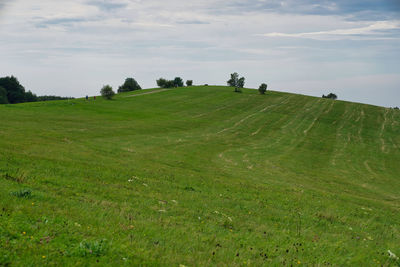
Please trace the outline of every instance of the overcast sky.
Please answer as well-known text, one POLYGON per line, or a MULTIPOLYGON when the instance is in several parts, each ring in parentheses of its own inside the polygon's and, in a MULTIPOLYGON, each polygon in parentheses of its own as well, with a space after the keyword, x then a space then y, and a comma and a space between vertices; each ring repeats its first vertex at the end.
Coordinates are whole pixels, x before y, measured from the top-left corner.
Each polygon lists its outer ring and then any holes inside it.
POLYGON ((98 94, 103 84, 110 84, 116 89, 128 77, 134 77, 143 88, 157 87, 155 81, 158 77, 193 79, 195 84, 226 84, 230 73, 237 72, 246 78, 246 87, 257 88, 263 82, 268 83, 268 89, 318 96, 332 92, 336 93, 340 99, 386 106, 400 106, 400 0, 240 0, 85 0, 0 0, 0 76, 15 75, 27 89, 39 95, 47 94, 77 97, 98 94))

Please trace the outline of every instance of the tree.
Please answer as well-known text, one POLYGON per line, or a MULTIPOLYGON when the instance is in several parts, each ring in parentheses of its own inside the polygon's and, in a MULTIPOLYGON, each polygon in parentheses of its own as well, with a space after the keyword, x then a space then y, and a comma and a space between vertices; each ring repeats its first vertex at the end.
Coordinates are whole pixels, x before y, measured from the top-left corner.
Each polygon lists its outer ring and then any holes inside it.
POLYGON ((161 88, 165 88, 165 86, 167 82, 167 80, 163 78, 158 78, 160 79, 156 80, 157 86, 159 86, 161 88))
POLYGON ((30 91, 29 91, 25 93, 25 101, 23 102, 36 102, 38 101, 38 97, 30 91))
POLYGON ((0 86, 4 88, 7 92, 7 96, 8 102, 12 104, 25 102, 25 89, 19 82, 17 78, 13 76, 9 77, 8 76, 6 77, 0 78, 0 86))
POLYGON ((337 95, 332 93, 329 93, 327 96, 323 95, 322 98, 326 98, 336 100, 337 99, 337 95))
POLYGON ((111 100, 112 98, 115 94, 115 93, 110 85, 107 85, 103 86, 103 87, 100 92, 103 97, 108 100, 111 100))
POLYGON ((177 77, 173 80, 167 80, 163 78, 161 78, 156 81, 158 86, 161 88, 168 88, 179 87, 183 87, 184 85, 183 80, 179 77, 177 77))
POLYGON ((8 104, 7 91, 2 87, 0 87, 0 104, 8 104))
POLYGON ((136 90, 140 90, 142 89, 141 87, 134 78, 126 78, 124 84, 119 87, 118 92, 118 93, 132 91, 136 90))
POLYGON ((231 78, 227 81, 227 84, 232 87, 235 87, 235 92, 240 92, 242 91, 238 88, 243 88, 245 83, 245 78, 243 77, 239 78, 239 74, 235 72, 231 74, 231 78))
POLYGON ((239 88, 243 88, 245 83, 245 79, 246 78, 242 77, 238 80, 238 86, 239 88))
POLYGON ((193 84, 193 80, 187 80, 186 83, 187 86, 192 86, 193 84))
POLYGON ((183 87, 184 85, 184 83, 182 79, 183 78, 177 77, 176 76, 173 82, 174 82, 174 87, 183 87))
POLYGON ((261 94, 265 94, 265 93, 267 90, 267 84, 263 83, 262 83, 259 88, 258 90, 260 93, 261 94))

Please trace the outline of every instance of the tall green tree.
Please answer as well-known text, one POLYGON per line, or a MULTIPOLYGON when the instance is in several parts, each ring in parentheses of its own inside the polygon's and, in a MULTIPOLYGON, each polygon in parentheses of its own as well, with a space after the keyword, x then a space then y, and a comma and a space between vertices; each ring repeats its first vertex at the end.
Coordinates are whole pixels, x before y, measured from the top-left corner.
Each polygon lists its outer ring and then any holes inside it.
POLYGON ((132 91, 136 90, 140 90, 142 89, 141 87, 138 83, 134 78, 126 78, 124 84, 119 87, 118 92, 118 93, 132 91))
POLYGON ((235 92, 241 92, 240 88, 243 88, 245 83, 245 78, 243 77, 239 78, 239 74, 235 72, 231 74, 231 78, 227 81, 227 84, 232 87, 235 87, 235 92))
POLYGON ((0 87, 0 104, 8 104, 7 91, 2 87, 0 87))
POLYGON ((175 77, 174 82, 174 86, 177 87, 183 87, 184 85, 183 79, 179 77, 175 77))
POLYGON ((12 104, 25 102, 25 88, 21 85, 16 77, 12 76, 11 77, 7 76, 7 77, 0 78, 0 86, 4 88, 7 92, 7 96, 8 102, 12 104))

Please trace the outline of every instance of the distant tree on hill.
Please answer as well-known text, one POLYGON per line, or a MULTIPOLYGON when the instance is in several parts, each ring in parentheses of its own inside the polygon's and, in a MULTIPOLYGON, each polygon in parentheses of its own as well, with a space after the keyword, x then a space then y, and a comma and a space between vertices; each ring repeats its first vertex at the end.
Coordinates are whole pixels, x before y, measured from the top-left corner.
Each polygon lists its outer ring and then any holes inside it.
POLYGON ((173 80, 167 80, 163 78, 160 78, 156 81, 158 86, 161 88, 170 88, 179 87, 183 87, 184 85, 182 78, 178 77, 177 77, 173 80))
POLYGON ((332 93, 329 93, 327 96, 323 95, 322 98, 326 98, 336 100, 337 99, 337 95, 332 93))
POLYGON ((394 107, 395 110, 399 110, 399 107, 394 107))
POLYGON ((260 94, 265 94, 265 93, 267 90, 267 84, 266 83, 262 83, 259 87, 258 92, 259 90, 260 94))
POLYGON ((107 85, 103 86, 103 87, 100 92, 103 97, 108 100, 111 100, 112 98, 115 94, 115 93, 110 85, 107 85))
POLYGON ((7 96, 8 102, 12 104, 17 103, 21 103, 26 102, 25 93, 25 88, 21 85, 16 77, 12 76, 10 77, 6 77, 0 78, 0 86, 4 88, 7 92, 7 96))
POLYGON ((38 97, 30 91, 29 91, 25 93, 25 101, 23 102, 34 102, 38 101, 38 97))
POLYGON ((177 87, 183 87, 184 85, 183 79, 179 77, 175 77, 174 82, 174 86, 177 87))
POLYGON ((13 76, 9 76, 0 78, 0 104, 5 104, 9 103, 11 104, 27 102, 33 102, 51 100, 71 99, 71 98, 55 96, 38 96, 30 91, 26 92, 24 87, 20 84, 17 78, 13 76))
POLYGON ((165 88, 167 81, 167 80, 163 78, 158 78, 160 79, 156 80, 157 86, 159 86, 161 88, 165 88))
POLYGON ((0 104, 8 104, 7 91, 2 87, 0 87, 0 104))
POLYGON ((134 78, 126 78, 124 84, 119 87, 118 92, 118 93, 132 91, 136 90, 140 90, 142 89, 141 87, 134 78))
POLYGON ((165 83, 165 88, 172 88, 176 87, 174 81, 175 80, 167 80, 166 85, 165 83))
POLYGON ((193 80, 187 80, 186 83, 187 86, 192 86, 193 84, 193 80))
POLYGON ((227 84, 232 87, 235 87, 235 92, 241 92, 240 88, 243 88, 245 83, 245 78, 243 77, 239 78, 239 74, 235 72, 231 74, 231 78, 227 81, 227 84))
POLYGON ((72 97, 65 97, 50 95, 42 95, 44 96, 39 96, 37 97, 37 101, 47 101, 58 100, 62 100, 75 99, 72 97))

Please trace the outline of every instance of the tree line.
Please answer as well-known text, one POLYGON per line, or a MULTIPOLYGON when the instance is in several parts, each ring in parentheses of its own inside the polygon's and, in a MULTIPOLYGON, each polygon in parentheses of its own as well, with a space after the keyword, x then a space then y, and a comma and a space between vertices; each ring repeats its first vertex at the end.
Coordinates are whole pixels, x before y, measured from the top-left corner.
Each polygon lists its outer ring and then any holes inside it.
MULTIPOLYGON (((156 79, 156 83, 159 88, 173 88, 184 87, 184 80, 180 77, 175 77, 174 79, 170 80, 163 78, 156 79)), ((227 81, 227 85, 235 88, 233 92, 242 92, 241 89, 244 88, 245 82, 245 77, 239 77, 238 73, 235 72, 230 75, 230 79, 227 81)), ((134 78, 126 78, 125 83, 118 88, 118 93, 137 90, 140 90, 141 88, 134 78)), ((115 93, 110 85, 104 85, 100 91, 102 96, 107 99, 112 99, 115 93)), ((259 86, 258 90, 260 94, 265 94, 267 90, 267 83, 263 83, 259 86)), ((193 86, 193 80, 186 80, 186 86, 193 86)), ((204 85, 208 87, 208 84, 204 85)))
MULTIPOLYGON (((168 80, 164 78, 160 78, 156 80, 156 83, 158 87, 163 88, 173 88, 182 87, 184 86, 184 82, 182 78, 180 77, 176 77, 172 80, 168 80)), ((133 91, 142 89, 140 85, 138 83, 134 78, 126 78, 124 84, 122 84, 119 88, 117 92, 119 93, 133 91)), ((111 85, 105 85, 101 88, 100 92, 103 97, 108 100, 112 99, 115 94, 111 85)), ((193 80, 187 80, 186 83, 187 86, 192 86, 193 84, 193 80)))
POLYGON ((70 97, 65 97, 46 95, 42 96, 38 96, 30 91, 26 91, 24 87, 20 83, 16 77, 12 76, 8 76, 0 78, 0 104, 11 104, 29 102, 45 101, 52 100, 56 100, 73 99, 70 97))

